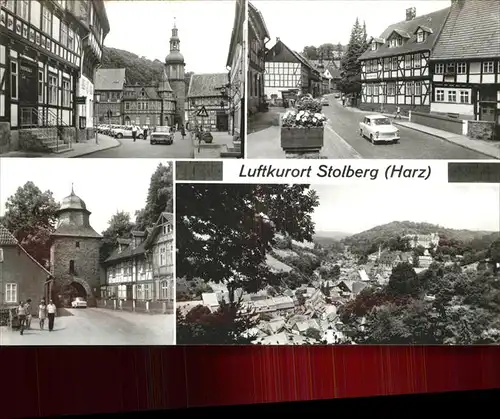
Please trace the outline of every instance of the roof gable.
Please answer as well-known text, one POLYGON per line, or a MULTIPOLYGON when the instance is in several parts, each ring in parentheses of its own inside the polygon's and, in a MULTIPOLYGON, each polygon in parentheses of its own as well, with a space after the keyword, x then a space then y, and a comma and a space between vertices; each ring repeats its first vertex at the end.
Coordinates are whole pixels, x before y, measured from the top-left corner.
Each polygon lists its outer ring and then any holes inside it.
POLYGON ((211 73, 209 74, 195 74, 191 76, 188 92, 188 97, 192 98, 197 97, 216 97, 221 96, 221 89, 228 84, 228 73, 211 73))
POLYGON ((431 59, 438 60, 459 59, 496 58, 500 56, 500 0, 463 0, 452 3, 451 10, 449 16, 440 34, 439 39, 431 55, 431 59))
POLYGON ((110 69, 103 69, 101 68, 96 71, 95 84, 95 90, 98 91, 119 90, 119 91, 123 90, 126 78, 126 68, 110 69))
POLYGON ((437 40, 450 11, 450 7, 438 11, 417 17, 409 21, 403 21, 390 25, 378 38, 388 41, 395 36, 402 36, 405 40, 402 45, 395 47, 389 47, 388 42, 381 44, 375 51, 370 48, 361 55, 359 60, 363 60, 382 57, 432 50, 437 40), (428 35, 423 42, 417 42, 417 38, 416 33, 418 28, 424 26, 432 31, 432 33, 428 32, 428 35))

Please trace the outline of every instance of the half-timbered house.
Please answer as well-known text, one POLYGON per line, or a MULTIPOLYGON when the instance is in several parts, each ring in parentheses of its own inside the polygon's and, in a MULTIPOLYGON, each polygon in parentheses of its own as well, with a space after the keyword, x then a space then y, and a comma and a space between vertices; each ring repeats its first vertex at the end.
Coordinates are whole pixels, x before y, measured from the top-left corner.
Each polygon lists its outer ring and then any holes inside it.
POLYGON ((173 256, 173 214, 165 212, 161 214, 155 225, 145 231, 132 231, 129 238, 118 238, 117 247, 104 263, 105 282, 101 287, 101 298, 104 305, 128 309, 165 312, 173 306, 173 256))
POLYGON ((247 104, 249 114, 253 114, 259 111, 262 111, 265 106, 264 77, 265 69, 266 44, 269 40, 270 36, 263 17, 260 11, 256 9, 254 5, 248 2, 248 57, 247 94, 248 99, 247 104))
MULTIPOLYGON (((88 112, 88 108, 79 110, 76 98, 82 90, 79 85, 79 79, 92 83, 94 70, 102 57, 102 44, 109 28, 103 1, 94 0, 66 1, 9 0, 1 2, 0 17, 0 127, 0 152, 21 149, 29 149, 31 143, 50 151, 54 139, 50 136, 75 138, 78 124, 78 113, 88 112)), ((87 129, 87 122, 81 126, 87 129)))
POLYGON ((431 106, 431 111, 436 113, 453 114, 463 119, 469 119, 485 121, 495 121, 500 125, 500 1, 459 0, 452 3, 450 14, 445 24, 440 37, 431 55, 431 64, 433 68, 433 83, 434 89, 431 106))
POLYGON ((403 112, 410 110, 416 110, 429 111, 432 93, 431 81, 432 77, 429 65, 429 58, 449 13, 450 8, 443 9, 432 13, 416 17, 415 8, 406 10, 406 20, 389 26, 380 36, 371 38, 368 49, 359 58, 362 68, 361 78, 362 84, 362 95, 360 108, 373 111, 380 110, 392 112, 399 106, 403 112))
POLYGON ((274 46, 267 52, 265 65, 264 84, 265 94, 268 99, 284 99, 287 95, 300 93, 311 94, 316 97, 321 94, 321 88, 322 78, 319 71, 309 60, 299 53, 288 48, 278 37, 274 46))

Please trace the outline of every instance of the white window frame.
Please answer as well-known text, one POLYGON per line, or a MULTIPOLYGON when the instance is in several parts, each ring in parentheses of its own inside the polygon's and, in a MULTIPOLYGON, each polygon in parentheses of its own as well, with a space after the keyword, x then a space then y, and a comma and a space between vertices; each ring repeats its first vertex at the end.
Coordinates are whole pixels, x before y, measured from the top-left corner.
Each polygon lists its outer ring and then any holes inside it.
POLYGON ((49 105, 56 105, 57 107, 58 101, 58 79, 57 75, 53 73, 49 73, 48 78, 48 101, 47 101, 49 105), (55 83, 51 83, 51 81, 55 81, 55 83))
POLYGON ((396 93, 396 84, 393 82, 389 82, 387 85, 387 95, 390 96, 394 96, 396 93))
POLYGON ((71 85, 69 80, 62 79, 62 107, 71 107, 71 85))
POLYGON ((421 43, 424 42, 424 31, 420 29, 420 30, 417 31, 417 43, 421 43))
POLYGON ((5 302, 8 303, 18 303, 18 284, 16 283, 6 283, 5 294, 5 302))
POLYGON ((374 51, 377 49, 377 44, 374 42, 372 42, 371 46, 371 50, 374 51))
POLYGON ((169 298, 169 285, 167 280, 165 280, 160 282, 160 299, 163 300, 168 300, 169 298))
POLYGON ((405 69, 408 69, 412 67, 411 59, 411 55, 406 55, 405 58, 405 69))
POLYGON ((45 103, 44 102, 44 85, 45 87, 44 78, 44 71, 43 69, 39 69, 38 74, 38 102, 41 104, 45 103))
POLYGON ((457 103, 457 94, 456 90, 448 90, 447 95, 448 103, 457 103))
POLYGON ((415 84, 415 96, 421 96, 422 94, 422 83, 420 81, 416 81, 415 84))
POLYGON ((457 74, 467 74, 467 63, 465 62, 458 62, 456 68, 457 74))
POLYGON ((487 62, 483 62, 482 65, 482 70, 483 74, 494 74, 494 63, 493 61, 489 61, 487 62))
POLYGON ((166 248, 165 246, 161 246, 159 250, 159 266, 166 266, 166 248))
POLYGON ((445 91, 442 89, 436 89, 436 102, 444 102, 444 97, 445 91))
POLYGON ((435 74, 444 74, 444 72, 445 68, 443 63, 437 63, 439 64, 435 64, 435 74))
POLYGON ((52 14, 50 10, 46 7, 44 5, 42 12, 42 32, 43 32, 48 35, 51 36, 52 32, 52 14))
POLYGON ((460 103, 463 104, 470 104, 470 96, 469 91, 465 90, 460 90, 460 103))
POLYGON ((30 1, 28 0, 18 0, 17 3, 19 7, 18 8, 17 15, 27 22, 29 22, 30 1))

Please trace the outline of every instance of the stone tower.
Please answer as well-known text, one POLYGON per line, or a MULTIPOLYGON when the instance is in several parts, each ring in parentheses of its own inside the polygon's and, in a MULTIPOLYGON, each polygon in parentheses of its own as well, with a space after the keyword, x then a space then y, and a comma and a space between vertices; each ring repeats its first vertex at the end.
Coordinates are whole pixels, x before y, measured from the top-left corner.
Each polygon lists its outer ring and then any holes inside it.
POLYGON ((75 194, 72 186, 71 194, 63 199, 57 215, 58 219, 56 230, 51 236, 50 266, 57 288, 61 289, 66 286, 72 286, 80 296, 86 298, 89 306, 95 306, 97 297, 100 292, 100 266, 99 253, 102 237, 91 226, 89 220, 91 212, 87 210, 85 202, 75 194))
POLYGON ((167 125, 171 126, 174 124, 174 120, 176 111, 176 105, 174 97, 174 93, 169 82, 167 74, 166 69, 164 69, 160 83, 158 89, 158 94, 162 100, 161 107, 162 105, 161 125, 167 125))
POLYGON ((166 73, 173 91, 173 95, 176 102, 176 123, 184 123, 185 117, 186 86, 185 79, 185 64, 183 55, 180 52, 180 40, 178 36, 178 30, 174 21, 174 25, 172 29, 172 35, 170 39, 170 52, 165 60, 166 73))

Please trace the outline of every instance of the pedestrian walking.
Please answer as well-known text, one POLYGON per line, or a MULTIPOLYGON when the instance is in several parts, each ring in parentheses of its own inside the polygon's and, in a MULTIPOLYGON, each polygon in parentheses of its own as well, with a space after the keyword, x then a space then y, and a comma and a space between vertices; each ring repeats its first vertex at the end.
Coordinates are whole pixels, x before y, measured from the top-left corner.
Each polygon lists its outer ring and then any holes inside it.
POLYGON ((346 98, 344 94, 342 97, 342 104, 345 108, 346 101, 346 98))
POLYGON ((182 125, 181 130, 181 135, 183 140, 184 140, 186 135, 186 131, 184 125, 182 125))
POLYGON ((26 302, 25 306, 26 320, 26 328, 28 331, 31 327, 32 314, 31 311, 32 308, 31 305, 32 300, 30 299, 29 298, 26 302))
POLYGON ((135 142, 137 137, 137 135, 138 127, 134 124, 132 127, 132 134, 133 142, 135 142))
POLYGON ((42 299, 38 307, 38 313, 39 319, 40 329, 43 330, 45 322, 45 320, 47 316, 47 306, 44 299, 42 299))
POLYGON ((148 126, 144 126, 143 129, 143 139, 146 140, 147 138, 148 133, 149 129, 148 126))
POLYGON ((23 301, 19 301, 19 305, 17 308, 17 314, 19 322, 20 328, 20 334, 23 335, 25 326, 26 318, 26 312, 25 305, 23 301))
POLYGON ((48 325, 49 331, 52 331, 54 326, 54 322, 57 310, 55 305, 53 302, 53 300, 50 300, 48 306, 47 304, 47 309, 48 325))
POLYGON ((396 110, 396 113, 395 118, 401 119, 401 110, 399 106, 398 106, 396 110))

